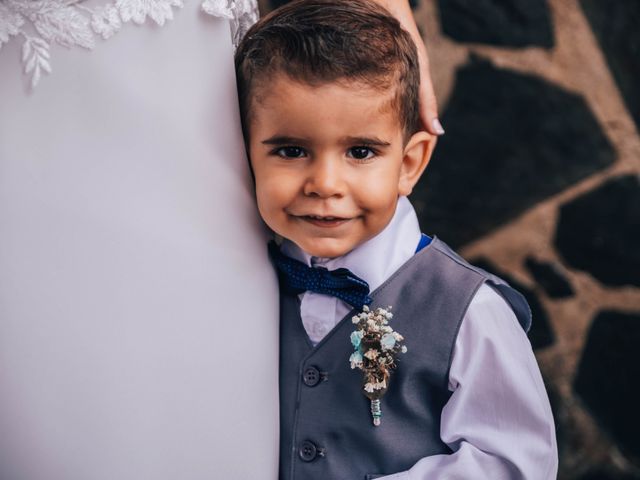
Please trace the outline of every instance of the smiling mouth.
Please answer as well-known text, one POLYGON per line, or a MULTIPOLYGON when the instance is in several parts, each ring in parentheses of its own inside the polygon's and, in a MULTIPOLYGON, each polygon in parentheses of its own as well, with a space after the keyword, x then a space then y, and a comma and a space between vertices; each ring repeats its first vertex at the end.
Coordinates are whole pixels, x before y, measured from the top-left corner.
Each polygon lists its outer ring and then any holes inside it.
POLYGON ((337 217, 331 216, 304 215, 297 217, 304 221, 320 227, 329 228, 336 227, 348 222, 350 218, 337 217))

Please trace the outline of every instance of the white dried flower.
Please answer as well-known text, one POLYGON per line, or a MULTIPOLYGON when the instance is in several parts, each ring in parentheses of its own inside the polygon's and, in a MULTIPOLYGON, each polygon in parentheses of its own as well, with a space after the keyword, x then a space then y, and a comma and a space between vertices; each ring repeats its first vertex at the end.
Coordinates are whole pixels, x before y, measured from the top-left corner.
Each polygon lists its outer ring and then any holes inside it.
POLYGON ((373 349, 370 349, 363 355, 367 358, 371 360, 375 360, 378 357, 379 353, 377 350, 373 349))
POLYGON ((378 390, 386 388, 387 386, 385 381, 381 382, 369 382, 365 384, 364 389, 366 391, 370 393, 375 392, 373 391, 378 390))

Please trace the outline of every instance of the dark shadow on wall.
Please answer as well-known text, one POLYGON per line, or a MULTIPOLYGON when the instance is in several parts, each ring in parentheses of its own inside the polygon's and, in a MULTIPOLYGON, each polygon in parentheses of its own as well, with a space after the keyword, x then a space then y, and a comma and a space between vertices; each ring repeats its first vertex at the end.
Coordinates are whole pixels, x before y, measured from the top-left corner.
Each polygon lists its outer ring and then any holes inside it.
POLYGON ((456 248, 478 238, 519 215, 527 209, 586 177, 611 165, 617 156, 583 97, 567 91, 540 78, 494 67, 490 62, 473 56, 457 73, 454 91, 442 116, 448 132, 440 141, 427 171, 417 186, 411 198, 416 208, 423 231, 436 234, 456 248))

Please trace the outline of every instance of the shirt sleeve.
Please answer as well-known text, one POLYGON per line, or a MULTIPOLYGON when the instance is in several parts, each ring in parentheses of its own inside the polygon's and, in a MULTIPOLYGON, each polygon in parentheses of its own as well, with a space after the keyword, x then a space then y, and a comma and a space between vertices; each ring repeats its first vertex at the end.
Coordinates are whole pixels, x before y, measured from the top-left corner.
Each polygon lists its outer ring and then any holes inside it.
POLYGON ((430 456, 420 460, 407 471, 383 477, 386 480, 396 479, 415 480, 439 479, 456 480, 461 479, 550 480, 556 478, 558 460, 554 423, 546 391, 530 343, 512 311, 504 299, 489 286, 485 284, 478 290, 463 320, 455 346, 448 384, 452 395, 442 411, 441 424, 441 438, 452 450, 451 454, 430 456))

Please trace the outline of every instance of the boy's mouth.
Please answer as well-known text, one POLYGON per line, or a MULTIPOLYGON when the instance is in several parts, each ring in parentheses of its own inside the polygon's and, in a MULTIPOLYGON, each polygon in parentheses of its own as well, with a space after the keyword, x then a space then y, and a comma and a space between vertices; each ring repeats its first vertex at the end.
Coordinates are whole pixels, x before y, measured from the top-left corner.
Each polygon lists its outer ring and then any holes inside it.
POLYGON ((349 221, 349 218, 330 216, 307 215, 303 215, 298 218, 303 220, 316 226, 328 228, 332 227, 336 227, 345 223, 349 221))

